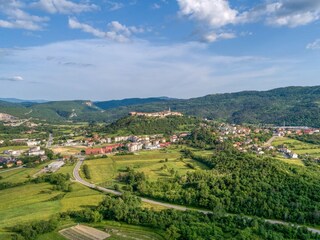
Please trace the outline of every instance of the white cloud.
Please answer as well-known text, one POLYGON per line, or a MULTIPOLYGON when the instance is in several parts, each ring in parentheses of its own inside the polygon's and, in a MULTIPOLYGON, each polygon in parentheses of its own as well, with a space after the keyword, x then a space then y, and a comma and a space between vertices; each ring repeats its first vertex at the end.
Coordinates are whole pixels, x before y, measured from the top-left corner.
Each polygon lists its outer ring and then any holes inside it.
POLYGON ((106 3, 109 5, 110 5, 110 6, 109 10, 111 11, 115 11, 120 9, 124 7, 125 6, 124 4, 120 2, 108 1, 103 1, 106 3))
POLYGON ((3 76, 16 76, 16 69, 20 70, 19 74, 26 79, 31 79, 39 84, 31 85, 26 81, 20 81, 18 86, 8 81, 3 81, 1 86, 5 88, 8 95, 15 94, 20 97, 29 98, 62 99, 116 99, 130 97, 164 96, 181 97, 194 97, 216 92, 227 92, 247 89, 261 89, 295 84, 294 80, 301 81, 300 75, 294 71, 300 71, 300 63, 296 64, 280 59, 275 60, 252 56, 226 56, 216 55, 208 51, 208 45, 203 43, 194 43, 162 45, 156 45, 143 41, 135 41, 130 44, 122 44, 101 39, 60 42, 42 46, 25 48, 24 50, 6 50, 7 54, 2 57, 1 66, 3 76), (290 78, 284 82, 283 78, 290 78))
POLYGON ((12 77, 0 77, 0 81, 4 81, 17 82, 25 80, 22 78, 24 77, 18 76, 14 76, 12 77))
POLYGON ((151 8, 154 9, 160 9, 161 7, 158 3, 154 3, 151 8))
MULTIPOLYGON (((179 14, 200 23, 198 26, 198 32, 202 33, 202 40, 207 40, 209 42, 213 42, 219 39, 219 32, 226 32, 222 29, 228 26, 258 22, 263 22, 269 25, 281 27, 296 27, 312 23, 320 19, 320 0, 266 0, 262 3, 258 4, 252 8, 247 10, 241 11, 231 7, 228 0, 177 0, 180 9, 179 14), (204 23, 207 27, 202 27, 204 23)), ((231 36, 227 36, 225 39, 231 38, 231 36)))
POLYGON ((231 39, 236 38, 236 35, 233 33, 218 33, 218 34, 214 32, 210 32, 212 33, 205 34, 203 37, 203 41, 211 43, 219 40, 226 39, 231 39))
POLYGON ((180 8, 180 14, 183 16, 187 16, 192 19, 199 21, 206 22, 210 27, 215 28, 219 28, 229 24, 233 24, 237 22, 238 11, 234 9, 230 8, 228 0, 177 0, 180 8))
POLYGON ((86 3, 76 3, 72 1, 66 0, 39 0, 38 2, 34 2, 32 5, 33 7, 41 9, 48 12, 52 14, 59 13, 64 14, 77 13, 93 11, 98 9, 98 6, 94 4, 86 3))
POLYGON ((320 1, 316 0, 279 0, 265 5, 265 9, 266 19, 267 24, 278 26, 282 26, 295 27, 308 24, 318 20, 320 17, 320 1))
POLYGON ((69 22, 69 27, 72 29, 79 29, 87 33, 89 33, 95 36, 96 37, 102 38, 105 37, 105 33, 87 24, 81 23, 74 18, 69 18, 68 24, 69 22))
POLYGON ((131 38, 130 38, 133 34, 142 33, 144 32, 144 29, 133 26, 128 27, 122 24, 117 21, 113 21, 108 24, 108 31, 104 32, 87 24, 81 23, 76 19, 74 18, 69 18, 69 27, 73 29, 79 29, 87 33, 89 33, 99 38, 104 38, 123 43, 125 42, 129 42, 131 38))
POLYGON ((23 10, 22 9, 26 7, 24 4, 19 1, 13 0, 0 0, 0 6, 1 4, 0 12, 2 12, 8 18, 4 19, 6 20, 0 19, 0 27, 7 28, 13 28, 24 29, 33 31, 37 30, 41 30, 45 25, 45 24, 49 19, 50 18, 32 15, 28 13, 23 10))
POLYGON ((320 49, 320 39, 315 40, 314 42, 310 43, 305 47, 308 49, 313 50, 320 49))

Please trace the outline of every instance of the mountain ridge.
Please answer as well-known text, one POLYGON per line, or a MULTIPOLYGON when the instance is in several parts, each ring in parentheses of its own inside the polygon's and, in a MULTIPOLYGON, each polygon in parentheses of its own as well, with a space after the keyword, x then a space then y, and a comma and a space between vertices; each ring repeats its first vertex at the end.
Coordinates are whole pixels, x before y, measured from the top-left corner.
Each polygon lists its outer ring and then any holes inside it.
POLYGON ((245 91, 232 93, 212 94, 201 97, 186 99, 173 99, 161 97, 159 98, 137 98, 96 102, 88 100, 64 101, 58 101, 42 103, 11 103, 0 101, 0 112, 10 114, 17 117, 23 117, 24 114, 33 111, 27 116, 35 118, 44 119, 48 121, 84 121, 111 122, 128 115, 129 112, 134 111, 148 112, 161 111, 170 108, 174 111, 178 111, 188 115, 197 116, 203 118, 218 120, 234 123, 273 124, 280 125, 284 122, 291 125, 306 125, 316 127, 320 127, 320 86, 306 87, 298 87, 293 86, 263 91, 245 91))

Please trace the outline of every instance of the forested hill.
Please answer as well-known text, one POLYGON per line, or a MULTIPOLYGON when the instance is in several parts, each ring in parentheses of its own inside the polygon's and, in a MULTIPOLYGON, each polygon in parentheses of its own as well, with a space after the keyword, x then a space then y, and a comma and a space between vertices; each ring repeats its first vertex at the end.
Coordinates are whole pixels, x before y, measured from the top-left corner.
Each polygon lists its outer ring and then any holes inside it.
POLYGON ((159 102, 164 102, 172 100, 175 100, 170 98, 164 97, 156 97, 154 98, 132 98, 120 100, 115 100, 105 101, 95 102, 94 104, 100 108, 105 110, 117 108, 125 106, 139 105, 143 104, 159 102))
POLYGON ((130 111, 144 111, 148 112, 159 111, 163 111, 169 107, 173 110, 182 112, 187 115, 192 115, 205 118, 227 121, 233 123, 258 123, 282 125, 285 121, 286 125, 305 125, 309 126, 320 127, 320 86, 312 87, 292 87, 280 88, 268 91, 247 91, 235 93, 217 94, 209 95, 202 97, 182 100, 176 99, 157 98, 145 99, 129 99, 96 103, 88 101, 75 101, 61 102, 35 103, 29 104, 0 102, 0 113, 8 113, 20 117, 26 116, 46 119, 63 121, 67 120, 78 121, 99 121, 112 122, 122 117, 127 116, 130 111))
POLYGON ((113 116, 123 116, 130 111, 157 111, 165 109, 170 106, 173 110, 182 112, 188 115, 192 115, 205 118, 227 121, 233 123, 257 123, 283 125, 284 122, 287 125, 305 125, 309 126, 320 127, 320 85, 313 87, 293 87, 281 88, 268 91, 247 91, 235 93, 217 94, 209 95, 202 97, 184 100, 175 100, 164 102, 153 103, 141 105, 123 107, 109 110, 108 113, 113 116))
POLYGON ((106 127, 105 131, 110 134, 132 134, 136 135, 151 134, 163 134, 168 135, 172 134, 176 132, 186 131, 190 131, 196 124, 200 122, 200 120, 196 118, 191 117, 179 116, 174 116, 163 118, 151 118, 140 116, 129 116, 120 119, 111 124, 106 127))

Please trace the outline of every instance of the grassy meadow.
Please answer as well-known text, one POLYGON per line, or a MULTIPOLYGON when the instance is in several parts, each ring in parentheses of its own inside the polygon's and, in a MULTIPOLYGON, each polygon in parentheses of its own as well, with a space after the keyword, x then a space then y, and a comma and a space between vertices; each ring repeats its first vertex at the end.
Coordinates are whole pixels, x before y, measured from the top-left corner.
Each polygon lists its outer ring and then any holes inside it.
POLYGON ((285 137, 280 138, 280 137, 274 140, 272 144, 273 146, 284 145, 285 145, 291 150, 299 155, 309 154, 311 157, 320 157, 320 145, 318 145, 307 143, 297 140, 285 137))
MULTIPOLYGON (((62 199, 51 201, 52 198, 62 193, 63 192, 52 190, 52 185, 45 183, 35 184, 31 183, 24 185, 7 189, 1 190, 0 213, 0 232, 17 223, 22 223, 34 220, 38 220, 47 219, 55 213, 62 212, 69 210, 78 210, 84 207, 96 205, 101 202, 104 196, 102 193, 88 188, 76 182, 72 184, 73 191, 66 193, 62 199)), ((17 183, 26 181, 31 176, 42 168, 47 163, 38 166, 35 168, 23 168, 0 174, 3 178, 0 182, 13 182, 17 183)), ((58 172, 72 175, 72 171, 75 165, 66 165, 59 170, 58 172)))
MULTIPOLYGON (((91 177, 90 181, 93 183, 104 186, 113 186, 117 182, 116 179, 119 174, 126 171, 127 167, 133 168, 134 170, 145 173, 149 181, 155 181, 160 178, 168 178, 172 176, 168 171, 168 169, 173 169, 182 175, 187 173, 189 171, 194 171, 197 169, 207 169, 205 165, 190 159, 180 159, 180 154, 178 149, 172 148, 167 149, 148 151, 139 151, 134 155, 112 156, 105 158, 90 160, 85 161, 89 168, 91 177), (187 165, 189 163, 193 165, 194 169, 187 165), (164 165, 168 166, 165 169, 164 165)), ((203 154, 208 154, 207 152, 203 154)))
POLYGON ((1 170, 0 171, 0 175, 2 178, 1 180, 0 178, 0 182, 10 182, 17 183, 26 181, 31 178, 31 177, 42 169, 51 162, 47 162, 45 163, 37 165, 35 168, 21 168, 8 171, 5 170, 7 169, 1 170))

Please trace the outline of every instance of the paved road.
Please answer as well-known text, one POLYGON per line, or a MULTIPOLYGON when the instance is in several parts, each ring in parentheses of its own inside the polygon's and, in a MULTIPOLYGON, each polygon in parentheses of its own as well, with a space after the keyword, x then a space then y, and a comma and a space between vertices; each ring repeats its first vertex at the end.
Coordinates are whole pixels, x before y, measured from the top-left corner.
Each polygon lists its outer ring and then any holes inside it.
POLYGON ((271 146, 273 141, 279 136, 272 136, 268 141, 263 144, 266 146, 271 146))
MULTIPOLYGON (((79 160, 81 161, 78 161, 73 171, 73 175, 76 181, 90 188, 93 188, 104 192, 113 194, 118 195, 122 195, 122 193, 121 192, 105 188, 90 183, 86 181, 81 178, 79 172, 80 172, 80 168, 84 160, 79 160)), ((147 203, 153 204, 161 206, 178 210, 182 211, 191 210, 197 211, 205 214, 214 213, 211 211, 197 209, 194 209, 179 205, 175 205, 173 204, 160 202, 158 201, 145 198, 141 198, 141 201, 147 203)), ((266 222, 273 224, 279 224, 286 225, 290 226, 295 224, 293 224, 276 220, 265 219, 266 222)), ((320 230, 308 227, 307 229, 312 232, 315 233, 320 234, 320 230)), ((303 226, 296 225, 295 226, 301 227, 303 226)))
MULTIPOLYGON (((113 190, 98 186, 94 184, 92 184, 86 181, 81 178, 79 172, 80 172, 80 168, 83 162, 81 159, 80 161, 78 161, 73 171, 73 175, 76 181, 90 188, 93 188, 104 192, 113 194, 118 195, 122 195, 122 193, 118 191, 113 190)), ((171 208, 184 211, 188 209, 187 207, 181 206, 165 203, 160 202, 153 200, 145 198, 141 198, 142 202, 159 205, 164 207, 171 208)), ((209 213, 209 211, 208 211, 202 211, 200 212, 209 213)))
POLYGON ((24 167, 25 166, 18 166, 20 167, 11 168, 6 170, 0 171, 0 175, 2 173, 11 171, 20 169, 24 167))
POLYGON ((51 147, 53 140, 53 136, 51 132, 49 135, 49 137, 46 147, 47 148, 51 147))

